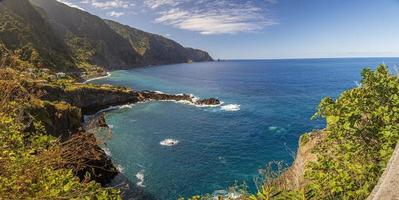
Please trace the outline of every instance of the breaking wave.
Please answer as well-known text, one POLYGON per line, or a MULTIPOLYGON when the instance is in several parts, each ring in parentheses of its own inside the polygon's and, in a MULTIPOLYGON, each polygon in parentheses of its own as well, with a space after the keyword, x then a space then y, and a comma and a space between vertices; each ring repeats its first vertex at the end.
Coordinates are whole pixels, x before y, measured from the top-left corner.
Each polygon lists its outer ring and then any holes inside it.
POLYGON ((221 106, 221 110, 228 111, 228 112, 232 112, 239 111, 240 109, 240 105, 238 104, 226 104, 228 105, 221 106))
POLYGON ((161 140, 160 145, 165 146, 173 146, 178 144, 179 142, 178 140, 170 139, 166 139, 162 141, 161 140))
POLYGON ((144 183, 143 185, 144 181, 144 177, 145 178, 144 174, 145 170, 141 170, 136 174, 136 178, 138 179, 138 183, 137 181, 136 185, 141 187, 145 187, 144 183))

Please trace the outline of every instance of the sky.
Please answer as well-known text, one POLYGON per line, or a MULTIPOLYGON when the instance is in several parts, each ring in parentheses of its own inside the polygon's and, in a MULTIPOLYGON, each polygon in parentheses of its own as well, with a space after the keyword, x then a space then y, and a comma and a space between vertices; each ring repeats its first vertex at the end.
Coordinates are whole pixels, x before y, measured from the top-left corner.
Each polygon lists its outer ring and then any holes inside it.
POLYGON ((86 11, 104 18, 109 19, 146 31, 162 35, 176 41, 185 46, 201 49, 207 51, 216 59, 264 59, 287 58, 317 58, 340 57, 394 57, 399 56, 399 0, 57 0, 70 6, 86 11))

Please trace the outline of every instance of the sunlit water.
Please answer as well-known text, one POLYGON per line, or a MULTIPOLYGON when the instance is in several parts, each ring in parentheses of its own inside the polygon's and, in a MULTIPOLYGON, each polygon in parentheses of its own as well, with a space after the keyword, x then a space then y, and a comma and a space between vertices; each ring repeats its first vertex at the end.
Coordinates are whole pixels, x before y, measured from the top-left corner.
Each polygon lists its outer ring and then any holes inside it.
POLYGON ((113 135, 107 144, 113 160, 123 169, 123 173, 134 183, 159 199, 175 199, 180 196, 188 196, 207 193, 225 189, 236 182, 241 183, 246 182, 252 192, 255 188, 253 178, 258 175, 258 170, 271 160, 282 160, 289 164, 293 159, 298 143, 299 136, 303 133, 324 127, 324 120, 310 120, 320 100, 326 96, 336 96, 346 89, 356 87, 356 81, 360 81, 360 72, 363 67, 376 65, 384 62, 389 65, 399 63, 398 58, 364 58, 362 59, 313 59, 291 60, 237 61, 185 64, 142 68, 125 71, 114 71, 110 77, 93 82, 127 86, 140 90, 153 90, 171 93, 190 93, 198 97, 216 97, 225 103, 221 107, 203 108, 172 102, 149 102, 124 107, 106 114, 106 122, 112 126, 113 135))

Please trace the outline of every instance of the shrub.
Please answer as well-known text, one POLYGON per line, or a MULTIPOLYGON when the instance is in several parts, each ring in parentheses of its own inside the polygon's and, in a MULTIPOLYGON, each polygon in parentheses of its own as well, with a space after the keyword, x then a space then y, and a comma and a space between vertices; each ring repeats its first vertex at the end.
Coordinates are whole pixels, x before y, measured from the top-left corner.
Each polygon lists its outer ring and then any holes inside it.
POLYGON ((327 126, 326 130, 328 134, 327 140, 320 146, 316 149, 318 161, 311 164, 306 173, 306 177, 312 183, 307 187, 314 192, 315 196, 319 199, 365 199, 376 184, 388 161, 399 138, 399 95, 399 81, 397 77, 391 75, 385 65, 381 65, 374 71, 367 69, 363 70, 361 86, 344 92, 335 102, 332 98, 326 98, 321 101, 315 117, 322 117, 327 119, 327 126))

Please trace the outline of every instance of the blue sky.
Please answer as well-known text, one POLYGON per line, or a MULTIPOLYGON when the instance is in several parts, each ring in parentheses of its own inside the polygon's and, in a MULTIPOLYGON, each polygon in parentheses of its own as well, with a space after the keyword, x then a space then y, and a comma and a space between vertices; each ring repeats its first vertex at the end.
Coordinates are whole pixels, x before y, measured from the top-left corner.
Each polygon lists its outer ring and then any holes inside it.
POLYGON ((214 58, 231 59, 303 58, 336 57, 362 57, 399 56, 399 0, 57 0, 74 7, 77 7, 93 14, 147 31, 159 34, 172 39, 184 45, 208 51, 214 58))

